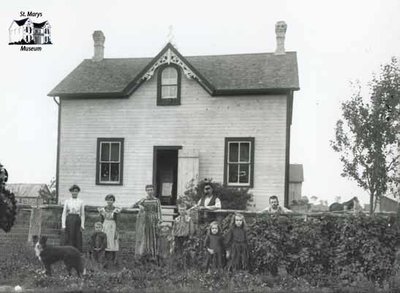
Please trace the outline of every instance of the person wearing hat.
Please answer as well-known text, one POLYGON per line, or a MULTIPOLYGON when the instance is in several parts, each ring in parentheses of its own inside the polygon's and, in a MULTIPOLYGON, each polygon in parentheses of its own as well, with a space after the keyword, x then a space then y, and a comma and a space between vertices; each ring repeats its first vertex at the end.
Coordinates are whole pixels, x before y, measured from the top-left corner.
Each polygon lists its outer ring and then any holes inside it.
POLYGON ((213 192, 214 188, 212 183, 208 181, 206 181, 203 187, 203 195, 200 199, 197 204, 192 207, 191 209, 198 209, 204 211, 200 213, 199 214, 199 221, 202 222, 206 220, 207 218, 207 221, 214 221, 216 218, 216 214, 208 211, 212 211, 221 209, 221 202, 218 196, 213 192))
POLYGON ((207 182, 206 182, 203 187, 204 192, 203 195, 198 202, 194 207, 197 207, 205 209, 212 210, 221 209, 221 202, 217 195, 216 196, 213 192, 213 188, 214 189, 211 183, 207 182))
POLYGON ((62 227, 64 234, 65 245, 70 245, 75 247, 82 252, 82 232, 84 229, 85 218, 84 205, 83 201, 80 199, 78 199, 78 194, 80 191, 80 187, 74 184, 70 187, 69 191, 71 192, 71 198, 65 201, 62 216, 62 227))

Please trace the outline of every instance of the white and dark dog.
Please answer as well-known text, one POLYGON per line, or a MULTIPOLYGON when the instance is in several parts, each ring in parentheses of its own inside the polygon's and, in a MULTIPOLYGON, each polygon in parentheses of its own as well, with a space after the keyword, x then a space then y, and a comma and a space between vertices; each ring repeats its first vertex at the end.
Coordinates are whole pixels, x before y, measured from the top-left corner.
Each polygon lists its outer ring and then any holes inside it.
POLYGON ((75 269, 79 278, 81 274, 85 274, 83 258, 82 257, 79 250, 72 246, 51 246, 46 244, 47 240, 46 236, 39 237, 34 235, 32 238, 34 245, 36 255, 38 258, 44 265, 47 275, 51 275, 51 265, 59 261, 63 261, 70 276, 71 274, 71 270, 75 269))

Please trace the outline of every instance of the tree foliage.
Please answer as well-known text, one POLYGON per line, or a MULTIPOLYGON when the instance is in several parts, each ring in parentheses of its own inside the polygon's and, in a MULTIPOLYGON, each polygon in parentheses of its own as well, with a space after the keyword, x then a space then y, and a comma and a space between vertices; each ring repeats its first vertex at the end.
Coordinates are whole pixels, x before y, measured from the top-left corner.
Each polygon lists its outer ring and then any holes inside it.
POLYGON ((14 194, 5 188, 5 185, 8 179, 8 172, 0 162, 0 227, 4 232, 9 232, 14 224, 16 216, 17 210, 16 202, 14 194))
POLYGON ((373 212, 376 205, 376 201, 390 189, 396 192, 399 186, 399 174, 400 104, 400 68, 398 60, 393 58, 390 63, 382 66, 380 74, 375 76, 369 84, 370 96, 366 98, 362 96, 359 85, 350 99, 342 103, 342 119, 337 120, 335 131, 335 139, 330 142, 334 151, 340 153, 340 159, 343 165, 342 176, 355 180, 357 184, 370 194, 370 212, 373 212))

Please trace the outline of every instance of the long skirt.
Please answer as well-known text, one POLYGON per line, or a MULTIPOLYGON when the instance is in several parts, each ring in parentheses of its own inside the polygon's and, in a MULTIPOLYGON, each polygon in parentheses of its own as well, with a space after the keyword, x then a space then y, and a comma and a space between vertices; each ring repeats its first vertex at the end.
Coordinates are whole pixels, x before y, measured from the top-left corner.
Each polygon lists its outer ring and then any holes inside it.
POLYGON ((116 229, 116 222, 113 220, 109 220, 105 219, 103 225, 103 231, 107 236, 107 246, 106 251, 119 251, 119 241, 116 229))
POLYGON ((158 254, 157 231, 157 222, 158 220, 157 215, 143 213, 143 214, 139 213, 136 224, 136 233, 135 256, 141 256, 148 255, 155 258, 158 254))
POLYGON ((212 254, 211 254, 207 252, 206 265, 206 270, 211 269, 219 269, 223 268, 224 264, 224 257, 223 252, 216 252, 212 254))
POLYGON ((79 215, 75 214, 68 214, 66 218, 65 239, 65 245, 75 246, 78 250, 82 252, 82 240, 81 223, 81 219, 79 215))
POLYGON ((238 270, 242 269, 245 270, 248 268, 248 263, 249 255, 247 243, 233 243, 232 245, 231 254, 231 258, 229 264, 229 269, 238 270))

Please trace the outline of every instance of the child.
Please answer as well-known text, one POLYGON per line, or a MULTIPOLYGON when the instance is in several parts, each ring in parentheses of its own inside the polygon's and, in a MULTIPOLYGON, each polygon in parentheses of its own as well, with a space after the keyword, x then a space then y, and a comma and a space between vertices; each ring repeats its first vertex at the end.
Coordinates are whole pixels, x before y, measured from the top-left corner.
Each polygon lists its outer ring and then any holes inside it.
POLYGON ((103 230, 103 226, 101 222, 96 222, 95 225, 95 231, 92 235, 89 241, 89 254, 90 258, 92 258, 98 263, 100 263, 100 259, 107 246, 107 238, 106 234, 101 230, 103 230))
POLYGON ((159 265, 164 265, 166 261, 169 257, 171 254, 171 252, 173 244, 173 239, 171 233, 171 226, 166 223, 161 223, 159 227, 158 240, 158 254, 157 256, 159 265))
POLYGON ((241 269, 246 270, 248 267, 248 260, 249 256, 247 240, 246 225, 244 217, 242 214, 237 213, 232 217, 232 221, 228 232, 225 237, 225 241, 227 249, 226 256, 230 258, 228 268, 235 270, 241 269))
POLYGON ((103 224, 103 231, 107 236, 107 248, 105 249, 105 253, 107 264, 110 260, 116 265, 116 252, 119 251, 119 234, 117 230, 117 216, 120 211, 120 209, 114 206, 115 196, 109 193, 105 198, 108 205, 98 210, 103 224))
POLYGON ((183 252, 183 246, 184 242, 188 240, 190 235, 191 237, 194 233, 194 225, 191 217, 187 214, 186 205, 183 205, 183 204, 178 206, 178 210, 179 216, 174 220, 172 234, 174 237, 175 251, 179 253, 183 252))
POLYGON ((209 230, 205 239, 204 247, 205 246, 207 250, 206 269, 209 274, 211 268, 215 269, 221 269, 224 264, 224 259, 225 253, 223 237, 221 234, 218 222, 215 221, 210 223, 209 230))

